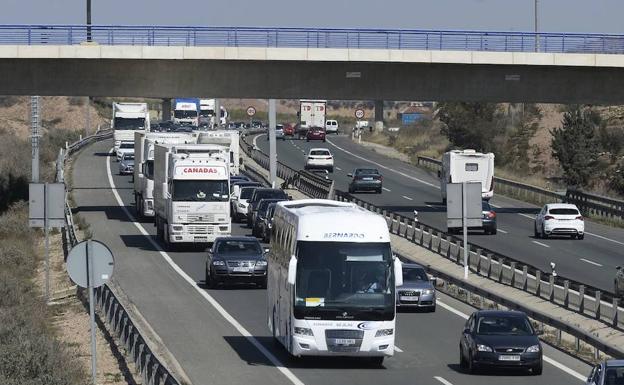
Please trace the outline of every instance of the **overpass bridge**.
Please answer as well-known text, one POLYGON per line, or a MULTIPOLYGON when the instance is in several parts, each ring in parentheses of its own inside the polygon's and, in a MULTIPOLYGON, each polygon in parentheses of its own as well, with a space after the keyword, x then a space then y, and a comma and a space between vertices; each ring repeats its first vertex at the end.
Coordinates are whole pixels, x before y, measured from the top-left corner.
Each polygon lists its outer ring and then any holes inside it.
POLYGON ((0 91, 4 94, 15 94, 162 97, 209 94, 216 97, 247 98, 303 98, 393 100, 438 100, 624 104, 624 35, 458 31, 211 27, 94 26, 74 25, 1 25, 0 30, 0 91))

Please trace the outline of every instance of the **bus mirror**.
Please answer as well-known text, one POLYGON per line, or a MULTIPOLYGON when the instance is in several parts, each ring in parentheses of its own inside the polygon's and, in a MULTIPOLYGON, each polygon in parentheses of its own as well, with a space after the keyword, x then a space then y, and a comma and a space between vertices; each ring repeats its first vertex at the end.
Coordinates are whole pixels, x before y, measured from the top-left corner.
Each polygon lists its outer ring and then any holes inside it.
POLYGON ((394 257, 394 264, 395 284, 397 286, 402 286, 403 284, 403 274, 402 263, 398 257, 394 257))
POLYGON ((294 286, 296 279, 297 263, 297 259, 293 254, 289 262, 288 273, 288 283, 294 286))

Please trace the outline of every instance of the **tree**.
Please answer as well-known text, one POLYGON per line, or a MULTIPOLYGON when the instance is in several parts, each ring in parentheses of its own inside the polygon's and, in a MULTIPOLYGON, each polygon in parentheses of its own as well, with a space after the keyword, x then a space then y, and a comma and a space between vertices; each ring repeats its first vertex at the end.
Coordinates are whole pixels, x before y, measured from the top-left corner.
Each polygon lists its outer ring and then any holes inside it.
POLYGON ((551 146, 553 157, 559 161, 564 173, 564 178, 568 185, 579 187, 590 186, 597 167, 599 151, 597 136, 597 129, 601 124, 600 115, 588 108, 584 109, 579 106, 570 106, 564 114, 561 127, 551 130, 552 137, 551 146))
POLYGON ((506 136, 505 150, 500 159, 501 163, 506 164, 516 171, 526 174, 531 172, 527 161, 531 156, 530 152, 535 149, 531 145, 531 141, 539 127, 539 120, 542 115, 540 109, 534 104, 522 104, 522 111, 520 119, 511 122, 511 127, 506 136))
POLYGON ((441 104, 438 113, 439 120, 446 124, 441 129, 442 134, 446 135, 451 144, 455 147, 462 148, 470 148, 484 152, 491 152, 496 149, 496 145, 493 139, 502 132, 502 128, 495 119, 496 115, 497 105, 493 103, 476 103, 454 102, 446 102, 441 104))

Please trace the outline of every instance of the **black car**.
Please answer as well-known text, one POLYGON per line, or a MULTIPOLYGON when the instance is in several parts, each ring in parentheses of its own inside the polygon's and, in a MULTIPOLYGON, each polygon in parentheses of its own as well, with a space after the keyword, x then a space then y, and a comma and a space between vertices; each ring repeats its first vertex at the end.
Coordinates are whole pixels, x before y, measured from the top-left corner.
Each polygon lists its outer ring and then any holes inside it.
POLYGON ((472 314, 466 323, 462 334, 459 346, 460 352, 460 366, 470 373, 481 367, 527 368, 535 375, 541 375, 543 363, 542 358, 542 347, 539 341, 538 334, 534 329, 525 313, 516 311, 481 310, 472 314))
POLYGON ((358 168, 353 171, 354 172, 347 175, 352 178, 349 184, 348 189, 349 193, 354 193, 358 191, 373 191, 379 194, 382 194, 382 189, 383 177, 377 169, 371 168, 358 168))
POLYGON ((276 203, 270 203, 267 208, 266 213, 262 218, 259 225, 260 229, 259 231, 261 239, 266 243, 270 242, 271 232, 272 232, 273 218, 274 210, 275 212, 276 203))
POLYGON ((261 199, 258 204, 257 209, 254 213, 254 217, 252 219, 252 235, 256 237, 261 237, 261 221, 266 217, 268 208, 271 203, 276 203, 280 201, 284 201, 286 199, 261 199))
MULTIPOLYGON (((482 200, 482 226, 478 227, 468 227, 468 230, 483 230, 485 234, 490 234, 494 235, 497 234, 497 224, 496 213, 488 201, 482 200)), ((456 233, 460 233, 463 229, 460 227, 452 227, 448 228, 450 234, 456 233)))
POLYGON ((205 277, 206 286, 210 288, 215 288, 219 284, 228 282, 253 283, 263 288, 266 288, 267 273, 267 261, 263 250, 260 243, 257 239, 250 237, 242 237, 220 237, 216 238, 207 255, 205 271, 205 277))
POLYGON ((258 188, 255 189, 251 199, 248 200, 247 223, 249 227, 252 227, 253 221, 254 213, 257 209, 257 206, 260 200, 265 199, 289 199, 288 195, 284 191, 280 189, 266 188, 258 188))

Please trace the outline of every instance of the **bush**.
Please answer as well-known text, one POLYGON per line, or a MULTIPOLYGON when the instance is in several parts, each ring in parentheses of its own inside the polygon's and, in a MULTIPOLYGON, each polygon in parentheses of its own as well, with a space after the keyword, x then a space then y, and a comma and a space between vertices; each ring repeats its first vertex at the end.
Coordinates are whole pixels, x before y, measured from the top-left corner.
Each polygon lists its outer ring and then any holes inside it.
POLYGON ((85 103, 85 98, 83 97, 78 97, 72 96, 74 97, 69 97, 68 100, 69 105, 74 106, 83 106, 85 103))
POLYGON ((0 107, 10 107, 16 104, 20 101, 20 98, 16 96, 0 96, 0 107))

